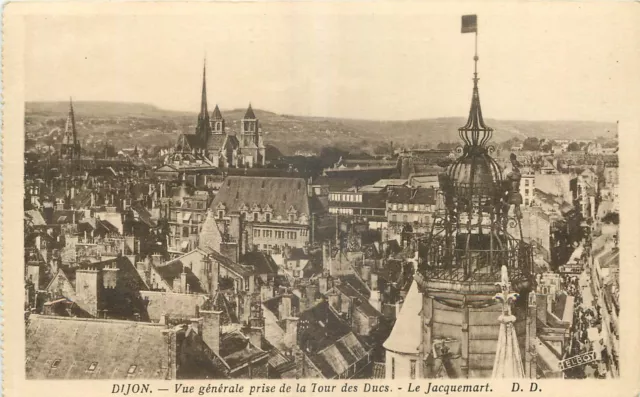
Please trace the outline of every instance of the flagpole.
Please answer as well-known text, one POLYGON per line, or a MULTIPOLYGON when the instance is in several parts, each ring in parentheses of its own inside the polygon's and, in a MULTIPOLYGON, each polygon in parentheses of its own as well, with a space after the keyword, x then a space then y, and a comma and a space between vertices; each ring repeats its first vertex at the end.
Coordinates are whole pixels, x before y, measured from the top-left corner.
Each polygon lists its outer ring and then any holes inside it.
POLYGON ((477 63, 479 58, 478 55, 478 32, 476 27, 475 34, 475 44, 474 63, 474 77, 477 82, 477 63))

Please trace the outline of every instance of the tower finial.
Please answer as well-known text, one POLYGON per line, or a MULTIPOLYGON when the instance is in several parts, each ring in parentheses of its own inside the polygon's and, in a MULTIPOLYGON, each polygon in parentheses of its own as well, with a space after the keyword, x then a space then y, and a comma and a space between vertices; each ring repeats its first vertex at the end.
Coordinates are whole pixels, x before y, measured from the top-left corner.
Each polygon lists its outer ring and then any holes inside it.
POLYGON ((466 15, 462 17, 462 33, 475 33, 474 64, 473 90, 471 107, 467 123, 463 127, 459 128, 459 134, 466 146, 471 146, 476 147, 483 146, 492 138, 493 129, 484 124, 480 103, 478 85, 478 75, 477 64, 479 59, 477 50, 478 42, 477 15, 466 15))

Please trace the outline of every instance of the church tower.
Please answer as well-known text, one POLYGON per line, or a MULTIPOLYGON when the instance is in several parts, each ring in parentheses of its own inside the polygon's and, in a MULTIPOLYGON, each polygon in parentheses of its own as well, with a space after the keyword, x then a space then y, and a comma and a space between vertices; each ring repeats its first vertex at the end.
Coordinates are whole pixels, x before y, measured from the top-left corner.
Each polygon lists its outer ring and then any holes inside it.
POLYGON ((211 119, 211 126, 213 134, 225 134, 226 130, 225 121, 217 104, 212 112, 211 119))
POLYGON ((203 69, 203 77, 201 99, 201 107, 197 122, 196 130, 196 134, 204 147, 208 139, 211 134, 211 128, 209 115, 207 105, 206 73, 206 60, 203 69))
POLYGON ((74 159, 80 157, 80 153, 81 149, 80 144, 77 138, 77 132, 75 122, 74 108, 73 107, 72 99, 70 98, 69 106, 69 110, 64 133, 60 150, 60 156, 64 158, 70 159, 74 159))
POLYGON ((251 103, 249 106, 241 122, 241 132, 240 141, 243 164, 248 167, 261 166, 265 165, 265 150, 262 133, 258 120, 252 108, 251 103))

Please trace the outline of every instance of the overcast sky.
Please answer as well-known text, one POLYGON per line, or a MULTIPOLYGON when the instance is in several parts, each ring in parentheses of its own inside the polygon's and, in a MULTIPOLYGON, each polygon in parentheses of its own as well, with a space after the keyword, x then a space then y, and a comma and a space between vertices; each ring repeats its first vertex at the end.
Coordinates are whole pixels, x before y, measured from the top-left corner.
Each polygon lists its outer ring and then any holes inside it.
POLYGON ((392 7, 387 4, 200 4, 175 6, 171 9, 146 7, 157 15, 143 15, 121 3, 109 8, 111 15, 67 15, 29 16, 27 20, 25 79, 27 100, 100 100, 150 103, 166 109, 199 111, 203 59, 206 53, 210 109, 217 102, 222 109, 245 107, 250 101, 254 107, 288 114, 376 119, 408 119, 467 115, 472 86, 474 34, 460 34, 460 15, 478 13, 480 90, 485 117, 503 119, 616 121, 637 110, 631 104, 637 102, 640 68, 640 29, 629 7, 569 3, 548 6, 543 3, 493 3, 481 6, 468 2, 455 5, 401 2, 392 7))

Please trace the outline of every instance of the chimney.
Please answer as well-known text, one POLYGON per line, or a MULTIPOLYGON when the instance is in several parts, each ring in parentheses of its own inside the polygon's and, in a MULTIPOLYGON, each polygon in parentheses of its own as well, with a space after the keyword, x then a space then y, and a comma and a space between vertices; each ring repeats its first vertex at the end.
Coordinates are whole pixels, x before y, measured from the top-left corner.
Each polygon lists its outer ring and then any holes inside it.
POLYGON ((220 351, 220 321, 221 311, 216 311, 200 310, 200 314, 203 320, 202 331, 202 338, 208 347, 218 355, 220 351))
POLYGON ((361 268, 361 278, 366 282, 364 283, 370 284, 370 285, 373 290, 373 284, 372 286, 370 282, 371 280, 371 266, 369 265, 363 265, 361 268))
POLYGON ((330 306, 334 309, 339 312, 341 311, 341 297, 338 293, 334 292, 333 292, 328 295, 328 301, 330 306))
POLYGON ((119 269, 115 265, 110 265, 106 267, 102 270, 103 286, 106 289, 115 289, 117 285, 117 279, 119 269))
POLYGON ((322 247, 323 259, 323 271, 328 274, 330 274, 331 264, 331 250, 330 245, 326 242, 324 242, 322 247))
POLYGON ((262 285, 261 288, 261 300, 264 301, 272 298, 273 296, 273 287, 270 285, 262 285))
POLYGON ((235 212, 231 212, 230 215, 229 232, 234 241, 239 241, 242 234, 241 225, 241 216, 239 213, 235 212))
POLYGON ((89 268, 85 269, 76 269, 76 304, 93 316, 98 318, 99 290, 100 272, 95 268, 89 268))
POLYGON ((34 290, 36 291, 40 290, 39 279, 40 281, 40 266, 37 264, 29 264, 28 267, 28 277, 33 284, 34 286, 34 290))
POLYGON ((381 301, 381 296, 380 291, 376 290, 372 290, 370 295, 369 302, 375 309, 381 312, 381 306, 382 308, 381 301))
POLYGON ((329 289, 328 284, 328 277, 324 275, 318 278, 318 280, 319 292, 324 295, 325 294, 326 294, 329 289))
POLYGON ((279 318, 281 319, 285 319, 291 316, 292 316, 292 311, 291 294, 287 293, 283 295, 282 294, 281 301, 279 308, 279 318))
POLYGON ((285 319, 285 331, 284 342, 286 347, 290 349, 297 345, 298 327, 298 322, 299 318, 295 317, 289 317, 285 319))
POLYGON ((180 293, 187 293, 187 277, 186 268, 183 267, 183 270, 181 274, 180 275, 180 293))
POLYGON ((258 327, 253 327, 252 325, 249 330, 249 340, 252 345, 260 349, 262 349, 262 328, 258 327))
POLYGON ((314 284, 310 284, 306 286, 306 291, 307 307, 311 307, 315 304, 316 296, 318 292, 318 286, 314 284))
POLYGON ((190 323, 191 327, 198 335, 202 335, 203 322, 204 322, 203 318, 199 317, 201 318, 194 318, 190 319, 190 323))
POLYGON ((374 272, 370 274, 370 284, 371 290, 378 290, 378 274, 374 272))

